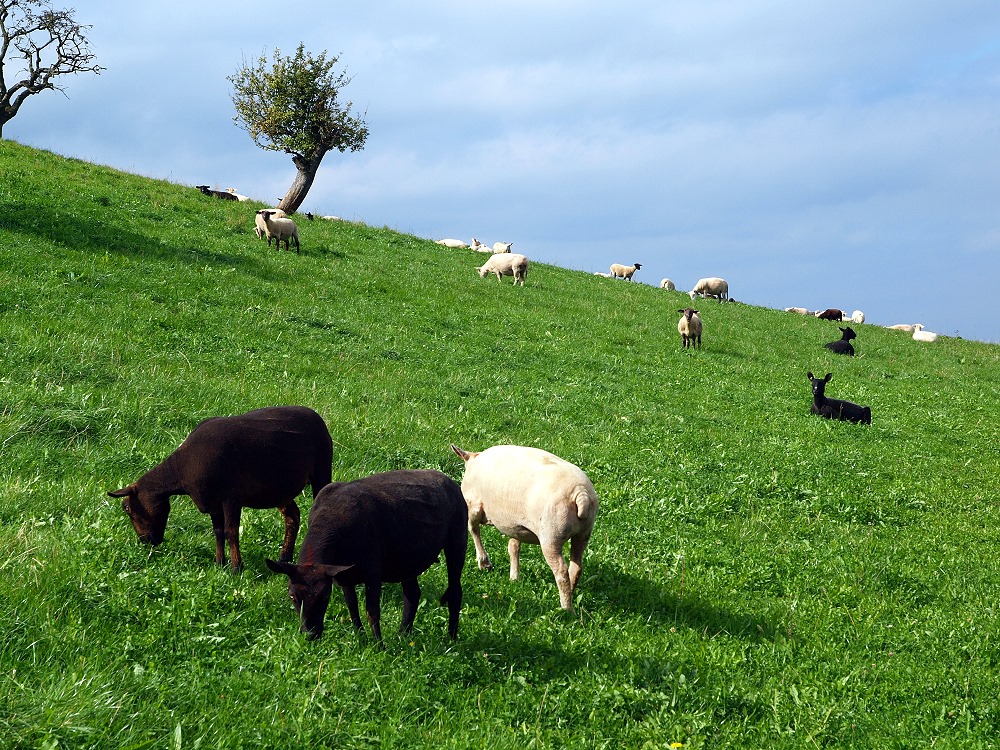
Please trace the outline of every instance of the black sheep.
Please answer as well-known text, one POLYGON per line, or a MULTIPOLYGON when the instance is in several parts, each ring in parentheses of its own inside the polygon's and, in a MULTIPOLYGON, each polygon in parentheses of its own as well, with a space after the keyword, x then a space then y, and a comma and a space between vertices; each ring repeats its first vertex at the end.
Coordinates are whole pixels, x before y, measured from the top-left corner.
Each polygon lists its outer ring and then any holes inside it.
POLYGON ((850 356, 854 356, 855 351, 850 341, 856 338, 856 333, 851 327, 843 328, 838 327, 842 334, 842 339, 825 344, 825 347, 838 354, 844 354, 850 356))
POLYGON ((821 319, 835 321, 842 321, 844 314, 842 310, 835 308, 829 308, 827 309, 816 313, 815 316, 821 319))
POLYGON ((285 536, 279 559, 291 561, 300 522, 300 512, 294 500, 308 483, 314 496, 331 480, 332 441, 327 427, 321 416, 311 409, 300 406, 283 406, 258 409, 238 416, 210 418, 200 423, 174 452, 131 485, 108 493, 110 497, 122 498, 122 508, 128 515, 141 541, 156 546, 162 542, 173 495, 189 495, 201 512, 210 514, 216 541, 216 563, 222 565, 225 559, 225 541, 229 542, 230 562, 234 573, 243 569, 238 539, 242 508, 278 508, 285 520, 285 536))
POLYGON ((321 637, 333 583, 341 587, 354 627, 363 630, 355 587, 364 584, 366 614, 376 642, 382 645, 380 597, 383 582, 402 582, 403 600, 401 632, 410 632, 421 594, 417 579, 444 551, 448 584, 439 602, 449 606, 449 635, 456 638, 462 597, 461 578, 468 542, 468 507, 458 484, 441 472, 430 470, 394 470, 347 482, 330 484, 319 493, 309 514, 308 530, 296 564, 266 560, 268 568, 289 577, 289 593, 301 620, 301 630, 313 638, 321 637))
POLYGON ((222 200, 238 201, 236 195, 226 191, 219 191, 211 189, 208 185, 200 185, 195 187, 206 195, 211 197, 215 197, 222 200))
POLYGON ((871 424, 871 409, 867 406, 863 407, 849 401, 829 398, 825 396, 825 387, 832 377, 832 373, 827 373, 824 379, 815 378, 810 371, 808 377, 812 384, 813 401, 811 412, 825 418, 842 420, 863 424, 871 424))

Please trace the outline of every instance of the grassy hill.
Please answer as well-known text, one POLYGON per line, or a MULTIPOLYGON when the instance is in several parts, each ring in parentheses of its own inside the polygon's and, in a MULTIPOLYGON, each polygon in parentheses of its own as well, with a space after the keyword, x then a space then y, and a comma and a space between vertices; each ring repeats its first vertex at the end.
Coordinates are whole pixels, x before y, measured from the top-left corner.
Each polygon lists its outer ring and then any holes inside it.
POLYGON ((528 747, 816 747, 994 746, 1000 733, 998 494, 1000 459, 1000 347, 952 338, 921 346, 899 332, 859 325, 855 359, 831 355, 822 345, 840 336, 832 323, 761 308, 703 301, 704 349, 682 352, 675 322, 687 296, 540 264, 532 265, 524 289, 475 275, 483 257, 378 227, 299 219, 302 255, 269 249, 252 234, 254 205, 215 201, 197 191, 0 141, 0 590, 0 746, 21 748, 528 747), (281 545, 278 511, 246 511, 243 522, 244 576, 216 568, 210 521, 186 498, 175 499, 163 546, 144 548, 108 491, 132 481, 164 457, 205 417, 283 403, 307 404, 324 415, 335 441, 334 479, 345 480, 393 468, 438 468, 459 480, 463 468, 448 443, 474 450, 505 442, 543 447, 583 467, 596 486, 602 505, 572 615, 560 611, 554 583, 537 547, 524 548, 520 582, 507 581, 505 540, 490 528, 483 534, 497 570, 479 572, 470 553, 459 639, 447 639, 443 565, 427 571, 414 633, 399 637, 399 586, 387 585, 383 605, 384 653, 355 635, 339 595, 331 602, 324 638, 310 643, 300 636, 283 577, 271 575, 262 562, 281 545), (871 428, 812 417, 807 371, 834 373, 828 394, 872 406, 871 428))

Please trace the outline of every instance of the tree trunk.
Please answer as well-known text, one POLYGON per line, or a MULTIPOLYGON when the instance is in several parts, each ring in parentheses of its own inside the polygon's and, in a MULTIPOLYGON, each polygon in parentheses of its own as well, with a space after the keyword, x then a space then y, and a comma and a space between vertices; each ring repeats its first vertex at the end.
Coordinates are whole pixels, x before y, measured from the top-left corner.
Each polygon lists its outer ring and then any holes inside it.
POLYGON ((325 152, 323 152, 308 158, 297 155, 293 155, 293 162, 298 170, 290 188, 282 200, 276 206, 290 214, 295 213, 302 203, 311 187, 325 152))

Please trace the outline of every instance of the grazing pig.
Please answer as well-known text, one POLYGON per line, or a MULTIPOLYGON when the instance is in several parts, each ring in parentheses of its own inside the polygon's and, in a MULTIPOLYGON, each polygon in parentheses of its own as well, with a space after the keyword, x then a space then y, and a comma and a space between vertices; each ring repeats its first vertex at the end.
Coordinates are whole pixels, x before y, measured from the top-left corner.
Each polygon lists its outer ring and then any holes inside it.
POLYGON ((211 516, 216 542, 216 564, 223 565, 225 560, 225 541, 229 542, 230 562, 234 573, 243 570, 238 538, 242 508, 278 508, 285 520, 285 533, 280 559, 291 560, 300 523, 300 513, 294 499, 310 483, 314 497, 331 479, 332 441, 325 422, 314 410, 300 406, 282 406, 258 409, 238 416, 210 418, 200 423, 174 452, 131 485, 107 493, 110 497, 122 498, 122 508, 130 518, 141 541, 155 546, 163 542, 172 495, 189 495, 200 511, 211 516))
POLYGON ((402 582, 403 608, 400 632, 410 632, 421 594, 417 579, 444 551, 448 584, 439 602, 449 606, 449 635, 456 638, 462 597, 461 576, 467 549, 466 506, 460 487, 443 473, 431 470, 399 470, 376 474, 350 482, 330 484, 319 493, 309 515, 308 530, 296 564, 266 560, 270 570, 289 576, 289 595, 301 616, 301 630, 313 638, 321 637, 333 582, 341 587, 354 627, 363 630, 355 587, 364 583, 366 615, 376 641, 381 645, 380 596, 383 582, 402 582))
POLYGON ((546 451, 531 447, 505 445, 495 446, 481 452, 470 453, 452 444, 452 448, 467 465, 461 487, 468 506, 468 523, 475 545, 480 569, 493 567, 481 541, 480 525, 491 524, 509 538, 510 578, 516 580, 519 574, 519 550, 522 542, 540 545, 544 556, 555 577, 563 610, 573 610, 572 594, 580 576, 583 555, 590 538, 598 509, 598 497, 587 475, 575 465, 546 451), (563 548, 567 541, 571 543, 569 569, 563 556, 563 548))

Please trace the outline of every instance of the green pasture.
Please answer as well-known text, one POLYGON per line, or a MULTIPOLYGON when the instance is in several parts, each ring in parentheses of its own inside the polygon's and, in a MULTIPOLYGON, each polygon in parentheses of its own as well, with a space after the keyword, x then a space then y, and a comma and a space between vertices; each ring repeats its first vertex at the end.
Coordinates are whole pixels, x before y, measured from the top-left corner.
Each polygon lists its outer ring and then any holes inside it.
POLYGON ((534 263, 522 288, 474 273, 484 256, 378 226, 298 218, 302 254, 275 251, 253 234, 254 204, 218 201, 185 186, 133 175, 0 140, 0 748, 630 748, 997 747, 1000 734, 1000 471, 1000 346, 950 338, 923 346, 900 332, 859 324, 855 358, 837 357, 822 346, 840 336, 835 324, 760 307, 699 301, 705 326, 701 351, 682 351, 675 325, 686 295, 534 263), (346 480, 393 468, 435 468, 461 479, 462 465, 449 443, 474 451, 505 442, 543 447, 581 466, 593 481, 602 504, 571 615, 559 609, 557 589, 537 547, 523 548, 521 581, 508 581, 505 540, 491 528, 483 535, 497 569, 479 572, 470 544, 459 638, 447 638, 443 564, 421 577, 424 594, 412 634, 399 636, 400 587, 387 584, 383 604, 384 651, 354 632, 339 595, 332 600, 322 640, 300 636, 284 579, 263 565, 280 547, 283 526, 277 510, 245 512, 241 542, 246 572, 238 577, 215 565, 211 523, 184 497, 175 498, 164 544, 145 548, 109 491, 132 481, 171 452, 201 419, 276 404, 305 404, 323 414, 334 440, 333 479, 346 480), (827 394, 872 406, 871 427, 822 420, 810 414, 808 371, 834 373, 827 394))

